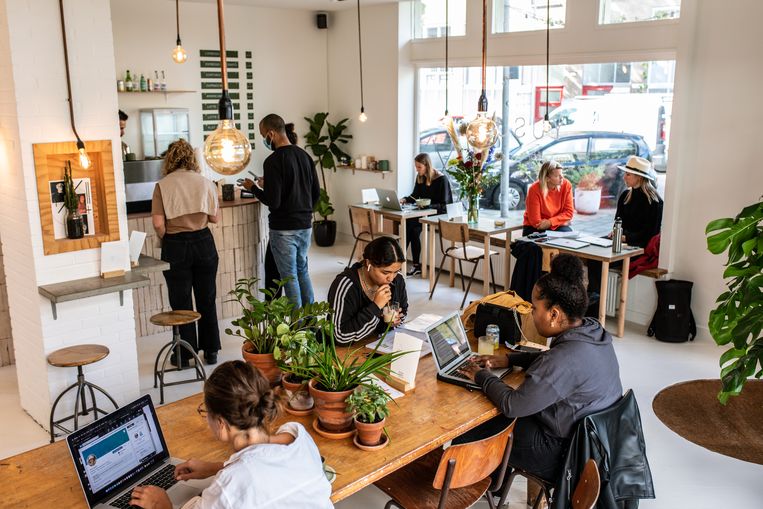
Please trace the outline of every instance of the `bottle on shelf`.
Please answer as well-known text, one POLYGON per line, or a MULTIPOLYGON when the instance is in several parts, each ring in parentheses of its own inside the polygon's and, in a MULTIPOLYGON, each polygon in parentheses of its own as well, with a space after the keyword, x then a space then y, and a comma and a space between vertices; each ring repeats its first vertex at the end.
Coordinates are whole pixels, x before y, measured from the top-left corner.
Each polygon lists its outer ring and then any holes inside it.
POLYGON ((144 75, 142 74, 141 73, 140 80, 140 92, 144 92, 148 91, 147 84, 147 82, 144 75))
POLYGON ((149 73, 149 76, 146 81, 147 83, 147 87, 146 91, 150 92, 153 91, 153 81, 149 73))
POLYGON ((129 69, 126 71, 125 82, 125 91, 128 92, 132 92, 134 87, 133 81, 129 69))
POLYGON ((165 71, 163 69, 161 72, 160 91, 166 91, 167 89, 167 87, 165 75, 165 71))
POLYGON ((156 92, 161 90, 161 85, 159 77, 159 74, 157 70, 154 71, 155 75, 153 83, 153 88, 152 90, 156 92))

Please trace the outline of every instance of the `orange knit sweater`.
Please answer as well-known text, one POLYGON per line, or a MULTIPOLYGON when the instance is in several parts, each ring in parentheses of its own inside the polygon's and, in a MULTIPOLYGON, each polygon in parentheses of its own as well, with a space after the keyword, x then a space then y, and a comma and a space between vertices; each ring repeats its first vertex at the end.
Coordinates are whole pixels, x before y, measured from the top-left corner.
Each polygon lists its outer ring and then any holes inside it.
POLYGON ((523 224, 537 228, 541 220, 546 219, 550 220, 551 224, 551 229, 554 230, 560 226, 569 224, 573 216, 573 209, 572 186, 568 180, 564 179, 563 180, 559 190, 549 189, 546 197, 544 198, 540 189, 540 185, 537 181, 531 185, 528 191, 526 199, 526 207, 523 224))

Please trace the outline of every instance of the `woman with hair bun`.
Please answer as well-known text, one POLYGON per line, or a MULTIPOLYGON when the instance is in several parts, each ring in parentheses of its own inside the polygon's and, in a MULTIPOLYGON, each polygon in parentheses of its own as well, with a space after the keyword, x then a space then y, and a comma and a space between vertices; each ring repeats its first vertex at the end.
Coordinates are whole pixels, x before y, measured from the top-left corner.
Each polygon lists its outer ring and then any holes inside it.
POLYGON ((490 436, 489 430, 505 427, 507 418, 518 418, 508 464, 527 471, 547 481, 555 482, 560 474, 569 442, 576 423, 586 416, 609 407, 621 398, 622 392, 618 363, 610 335, 597 320, 584 316, 588 303, 582 262, 576 257, 568 254, 560 254, 552 261, 551 272, 541 277, 534 286, 532 295, 533 321, 540 335, 552 338, 549 350, 540 352, 512 352, 507 355, 481 356, 463 372, 478 384, 503 415, 461 437, 460 441, 471 441, 477 436, 490 436), (525 382, 517 389, 512 389, 484 368, 502 368, 516 366, 526 369, 525 382))
MULTIPOLYGON (((235 453, 225 462, 212 462, 191 459, 176 466, 175 475, 178 480, 201 479, 215 476, 212 484, 196 497, 184 505, 182 509, 292 507, 312 509, 333 508, 330 500, 331 488, 325 476, 319 452, 310 435, 301 424, 294 422, 285 423, 272 434, 270 426, 279 414, 280 396, 256 368, 240 360, 222 363, 207 379, 204 386, 204 402, 197 411, 205 417, 212 433, 217 439, 230 445, 235 453)), ((165 491, 155 486, 139 486, 133 490, 130 504, 147 509, 171 509, 172 505, 165 491)))

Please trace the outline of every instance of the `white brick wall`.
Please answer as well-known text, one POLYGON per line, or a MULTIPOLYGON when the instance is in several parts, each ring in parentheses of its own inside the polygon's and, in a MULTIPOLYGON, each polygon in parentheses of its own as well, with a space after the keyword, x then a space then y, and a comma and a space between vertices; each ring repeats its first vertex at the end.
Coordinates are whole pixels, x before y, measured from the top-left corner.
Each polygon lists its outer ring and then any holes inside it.
MULTIPOLYGON (((59 11, 57 0, 0 0, 0 110, 0 197, 4 205, 0 210, 0 225, 21 402, 26 411, 40 423, 46 424, 51 403, 62 389, 76 380, 76 368, 55 368, 47 365, 45 356, 58 348, 85 343, 98 343, 108 347, 112 353, 106 359, 84 368, 87 378, 105 389, 121 404, 137 397, 139 388, 132 297, 131 292, 125 292, 124 306, 120 307, 118 293, 59 304, 57 320, 53 320, 49 301, 38 295, 37 286, 91 276, 99 274, 100 254, 98 249, 48 256, 43 254, 32 144, 75 140, 69 124, 59 11)), ((84 140, 112 139, 120 230, 125 238, 127 230, 124 189, 116 114, 118 108, 114 82, 114 64, 110 4, 102 0, 66 0, 65 5, 74 112, 79 133, 84 140)))

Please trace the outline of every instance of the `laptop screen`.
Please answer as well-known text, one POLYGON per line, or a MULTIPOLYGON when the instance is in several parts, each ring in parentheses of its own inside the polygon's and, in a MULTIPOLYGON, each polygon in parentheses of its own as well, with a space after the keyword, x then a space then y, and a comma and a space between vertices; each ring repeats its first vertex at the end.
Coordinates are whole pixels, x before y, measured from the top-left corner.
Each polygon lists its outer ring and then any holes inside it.
POLYGON ((429 339, 438 367, 442 369, 448 366, 455 360, 471 351, 468 342, 465 331, 462 324, 458 313, 454 313, 428 330, 429 339))
POLYGON ((68 436, 67 443, 90 508, 114 496, 141 477, 158 464, 169 458, 167 449, 150 396, 146 395, 68 436))

